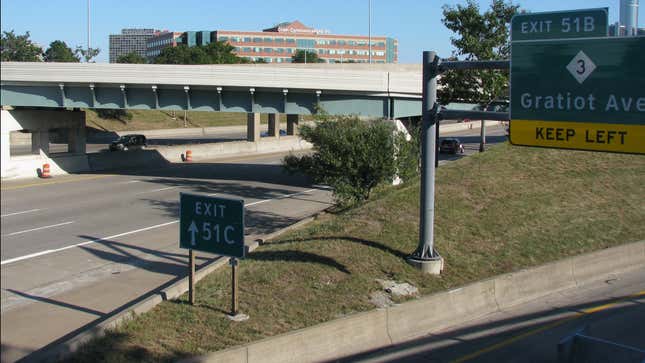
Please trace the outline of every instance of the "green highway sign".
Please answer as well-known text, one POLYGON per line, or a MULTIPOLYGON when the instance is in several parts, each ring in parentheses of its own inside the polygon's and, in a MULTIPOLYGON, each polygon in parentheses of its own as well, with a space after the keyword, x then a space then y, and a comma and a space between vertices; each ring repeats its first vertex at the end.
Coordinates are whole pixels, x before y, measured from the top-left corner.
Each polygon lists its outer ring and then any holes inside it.
POLYGON ((512 41, 517 41, 547 39, 602 37, 608 36, 608 8, 598 8, 596 9, 589 9, 569 11, 519 14, 514 16, 511 21, 511 35, 512 41))
POLYGON ((511 75, 511 117, 510 139, 512 144, 635 153, 645 153, 645 37, 606 37, 602 38, 549 40, 512 42, 511 75))
POLYGON ((180 247, 232 257, 244 258, 245 254, 244 235, 244 202, 240 200, 217 198, 194 194, 180 193, 180 247))

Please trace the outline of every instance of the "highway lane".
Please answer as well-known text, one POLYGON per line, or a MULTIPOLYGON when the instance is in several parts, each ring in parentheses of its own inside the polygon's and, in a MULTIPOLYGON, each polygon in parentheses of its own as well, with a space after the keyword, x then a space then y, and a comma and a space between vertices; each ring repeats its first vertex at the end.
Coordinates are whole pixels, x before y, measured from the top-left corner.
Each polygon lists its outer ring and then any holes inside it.
MULTIPOLYGON (((170 134, 166 136, 156 136, 148 138, 148 145, 153 146, 168 145, 200 144, 204 143, 225 142, 246 140, 246 131, 242 130, 239 131, 235 130, 217 130, 205 134, 199 133, 184 135, 176 135, 170 134)), ((86 146, 86 153, 109 152, 109 145, 112 140, 98 140, 89 136, 86 146)), ((31 154, 31 145, 11 145, 10 152, 12 156, 27 155, 31 154)), ((50 153, 57 153, 59 154, 68 152, 68 144, 50 143, 50 153)), ((113 138, 115 141, 119 136, 115 134, 113 138)), ((131 132, 136 134, 136 131, 131 132)))

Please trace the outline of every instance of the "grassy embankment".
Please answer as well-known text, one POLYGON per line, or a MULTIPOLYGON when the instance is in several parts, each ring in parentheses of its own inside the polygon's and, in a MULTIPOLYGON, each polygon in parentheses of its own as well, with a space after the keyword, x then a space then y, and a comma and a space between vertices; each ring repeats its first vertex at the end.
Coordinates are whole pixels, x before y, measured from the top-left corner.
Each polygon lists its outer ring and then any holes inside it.
POLYGON ((399 187, 380 190, 368 204, 342 213, 325 215, 306 227, 259 248, 240 264, 240 297, 241 311, 250 315, 250 320, 242 323, 231 322, 225 315, 230 303, 230 268, 224 268, 215 272, 197 284, 197 303, 195 307, 188 305, 186 296, 160 305, 86 346, 73 360, 86 361, 170 361, 184 356, 218 350, 374 308, 369 301, 370 293, 380 289, 377 278, 408 282, 418 287, 422 294, 429 294, 488 277, 590 251, 645 238, 645 156, 515 147, 506 144, 494 147, 485 153, 466 158, 438 169, 436 183, 436 247, 446 260, 446 268, 441 277, 425 276, 403 261, 417 246, 419 210, 419 181, 414 181, 399 187))
MULTIPOLYGON (((178 111, 173 114, 169 111, 143 110, 128 110, 128 113, 132 115, 131 119, 122 119, 100 118, 94 110, 86 110, 86 121, 87 127, 93 128, 99 131, 131 131, 142 130, 165 129, 189 127, 196 128, 226 126, 245 126, 247 122, 247 114, 243 113, 217 112, 203 112, 191 111, 187 112, 187 119, 184 123, 184 111, 178 111)), ((268 121, 268 114, 261 114, 261 123, 266 124, 268 121)), ((281 114, 281 120, 282 128, 286 128, 286 116, 281 114)), ((311 120, 313 116, 303 116, 302 120, 311 120)))

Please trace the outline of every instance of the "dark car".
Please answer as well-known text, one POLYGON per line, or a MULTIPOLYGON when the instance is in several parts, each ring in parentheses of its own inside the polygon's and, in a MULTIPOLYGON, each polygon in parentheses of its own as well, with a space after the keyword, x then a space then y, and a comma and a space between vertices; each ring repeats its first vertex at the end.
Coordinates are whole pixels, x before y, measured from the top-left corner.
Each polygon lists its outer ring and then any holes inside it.
POLYGON ((147 141, 145 135, 130 134, 128 135, 124 135, 120 137, 116 140, 111 143, 109 147, 110 151, 124 151, 131 150, 144 149, 147 145, 147 141))
POLYGON ((441 140, 439 149, 440 153, 452 153, 450 154, 462 153, 464 152, 464 148, 462 143, 461 143, 459 139, 455 138, 446 138, 441 140))

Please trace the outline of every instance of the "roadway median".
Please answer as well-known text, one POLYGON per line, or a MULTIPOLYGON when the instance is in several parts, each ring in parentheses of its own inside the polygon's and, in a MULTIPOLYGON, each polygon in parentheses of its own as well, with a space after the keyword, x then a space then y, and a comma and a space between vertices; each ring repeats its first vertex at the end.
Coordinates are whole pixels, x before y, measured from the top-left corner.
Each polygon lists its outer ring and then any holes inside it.
POLYGON ((514 147, 504 144, 438 169, 436 200, 436 247, 446 260, 446 268, 440 277, 429 277, 405 263, 405 258, 417 246, 419 181, 382 189, 365 205, 354 209, 323 215, 309 224, 260 245, 239 266, 240 310, 251 318, 241 323, 232 322, 225 316, 231 299, 229 269, 216 270, 197 284, 196 306, 186 305, 186 296, 161 303, 151 311, 106 332, 104 337, 90 342, 72 359, 87 360, 106 360, 171 361, 212 351, 225 351, 202 358, 218 360, 214 357, 260 357, 269 362, 272 342, 286 348, 276 352, 275 360, 288 361, 331 359, 348 354, 344 347, 351 345, 358 351, 374 347, 363 342, 373 340, 379 344, 395 343, 555 291, 580 284, 645 262, 644 243, 625 244, 643 240, 645 233, 639 201, 645 190, 640 181, 645 173, 645 162, 641 156, 514 147), (391 296, 392 303, 405 303, 376 311, 371 295, 384 292, 376 278, 410 283, 420 290, 421 299, 391 296), (319 346, 299 345, 303 339, 321 339, 319 346), (363 331, 352 345, 353 326, 363 331), (387 337, 382 328, 382 311, 386 311, 387 337))

